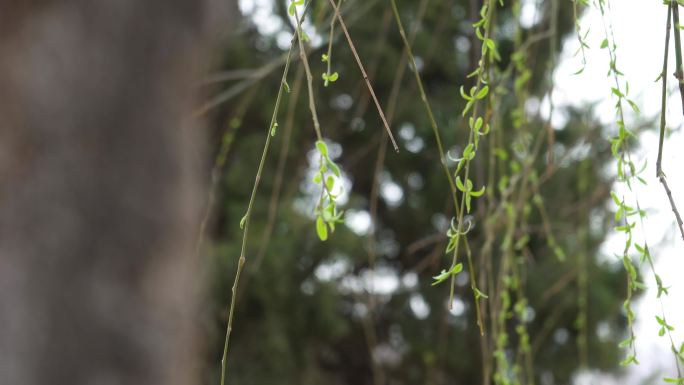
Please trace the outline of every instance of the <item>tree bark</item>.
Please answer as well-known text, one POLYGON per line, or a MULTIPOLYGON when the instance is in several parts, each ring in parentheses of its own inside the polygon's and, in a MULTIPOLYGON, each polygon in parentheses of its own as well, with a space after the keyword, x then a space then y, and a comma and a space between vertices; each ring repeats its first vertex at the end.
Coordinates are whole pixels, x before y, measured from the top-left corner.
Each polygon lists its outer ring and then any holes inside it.
POLYGON ((207 0, 91 0, 69 1, 45 0, 7 0, 0 5, 0 384, 196 384, 197 352, 195 313, 198 292, 195 280, 198 262, 193 253, 202 196, 198 169, 202 129, 192 117, 194 82, 199 79, 206 42, 207 0))

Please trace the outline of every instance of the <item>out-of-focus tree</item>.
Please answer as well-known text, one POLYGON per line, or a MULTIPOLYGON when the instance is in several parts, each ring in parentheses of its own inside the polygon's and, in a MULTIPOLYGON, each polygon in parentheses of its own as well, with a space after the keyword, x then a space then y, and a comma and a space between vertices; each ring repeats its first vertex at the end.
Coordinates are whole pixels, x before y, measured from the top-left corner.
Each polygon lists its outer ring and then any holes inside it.
MULTIPOLYGON (((310 181, 316 170, 315 138, 301 64, 294 54, 272 149, 267 158, 252 216, 245 275, 239 289, 227 369, 229 382, 247 384, 282 383, 315 384, 473 384, 506 381, 494 375, 507 362, 511 379, 523 370, 528 380, 565 384, 581 367, 614 371, 620 359, 617 343, 624 334, 625 320, 621 310, 625 282, 618 265, 600 258, 598 251, 612 217, 604 208, 611 180, 603 170, 611 155, 604 128, 591 119, 591 110, 565 110, 562 123, 548 119, 549 71, 554 67, 564 38, 573 28, 571 2, 539 2, 536 22, 520 25, 519 10, 507 4, 496 11, 495 41, 501 57, 493 70, 503 79, 489 86, 497 100, 493 139, 484 139, 470 173, 476 187, 486 184, 494 199, 474 202, 467 239, 478 271, 477 284, 490 298, 481 301, 487 332, 480 337, 468 273, 458 275, 452 310, 448 311, 448 285, 431 286, 433 279, 448 262, 444 252, 453 210, 449 190, 431 128, 409 64, 402 59, 403 46, 388 2, 348 0, 340 3, 343 16, 400 145, 402 152, 382 155, 383 127, 338 24, 333 36, 332 68, 340 77, 326 87, 322 78, 328 64, 320 59, 326 53, 332 10, 327 1, 314 1, 305 22, 318 114, 329 149, 343 171, 346 219, 324 243, 317 238, 312 214, 320 190, 310 181), (527 193, 509 192, 519 200, 504 202, 506 187, 517 183, 506 178, 524 168, 533 180, 527 193), (488 222, 489 213, 509 210, 518 216, 508 237, 505 213, 488 222), (405 74, 393 105, 392 87, 399 72, 405 74), (511 256, 512 266, 504 267, 505 255, 511 256)), ((293 29, 286 2, 275 1, 271 17, 266 7, 242 16, 242 30, 224 54, 224 71, 207 79, 206 87, 217 95, 208 105, 216 115, 214 141, 217 154, 215 208, 204 256, 212 261, 208 274, 215 300, 206 309, 207 329, 216 346, 207 357, 205 383, 217 384, 231 284, 240 251, 240 220, 244 214, 271 117, 284 57, 293 29)), ((475 85, 467 75, 477 66, 482 46, 472 31, 482 3, 478 1, 397 1, 407 30, 417 29, 412 50, 449 155, 457 159, 467 143, 468 121, 460 115, 464 103, 457 90, 475 85)))
POLYGON ((194 85, 203 70, 210 39, 206 26, 227 15, 224 11, 212 13, 208 1, 180 0, 158 1, 78 1, 4 1, 0 6, 0 325, 0 384, 191 384, 197 382, 197 261, 194 254, 202 187, 197 161, 203 133, 193 115, 197 90, 194 85))

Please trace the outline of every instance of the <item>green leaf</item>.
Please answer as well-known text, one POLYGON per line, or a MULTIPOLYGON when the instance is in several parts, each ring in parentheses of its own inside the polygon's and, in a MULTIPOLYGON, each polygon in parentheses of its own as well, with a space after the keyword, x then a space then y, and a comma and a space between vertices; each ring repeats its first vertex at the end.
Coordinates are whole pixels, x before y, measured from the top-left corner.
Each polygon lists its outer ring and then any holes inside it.
POLYGON ((483 120, 482 117, 478 117, 476 121, 475 122, 474 127, 475 131, 479 132, 483 124, 483 120))
POLYGON ((626 366, 633 363, 638 365, 638 361, 637 361, 635 356, 633 355, 629 355, 629 356, 624 359, 624 360, 620 362, 620 365, 625 366, 626 366))
POLYGON ((318 216, 316 222, 316 231, 318 236, 321 241, 326 241, 328 237, 328 235, 327 226, 322 217, 323 216, 318 216))
POLYGON ((337 177, 341 177, 341 173, 339 167, 333 162, 328 158, 326 158, 326 161, 328 166, 337 177))
POLYGON ((327 158, 328 156, 328 150, 327 146, 325 142, 318 140, 315 144, 318 150, 321 154, 322 155, 327 158))
POLYGON ((622 341, 618 344, 618 347, 623 348, 625 348, 632 345, 634 341, 634 337, 630 337, 622 341))
POLYGON ((603 49, 607 48, 609 43, 607 39, 604 39, 601 44, 600 47, 602 49, 603 49))
POLYGON ((457 176, 455 180, 457 188, 461 191, 464 192, 466 191, 465 187, 462 182, 460 178, 460 176, 457 176))
POLYGON ((278 123, 276 122, 275 121, 272 127, 271 126, 271 130, 270 134, 272 137, 276 135, 276 131, 278 126, 278 123))
POLYGON ((482 99, 487 96, 487 95, 489 91, 489 87, 485 85, 477 94, 475 97, 477 98, 475 99, 482 99))
POLYGON ((451 275, 455 275, 459 273, 463 270, 463 266, 462 263, 457 263, 450 271, 451 275))
POLYGON ((246 215, 244 216, 243 216, 240 222, 240 229, 244 229, 247 219, 247 215, 246 215))
POLYGON ((462 85, 459 90, 462 97, 464 99, 468 101, 472 100, 472 97, 471 97, 465 93, 464 88, 462 85))
POLYGON ((612 198, 616 205, 621 206, 621 201, 615 192, 611 191, 610 193, 612 198))
POLYGON ((627 99, 627 101, 635 113, 639 114, 640 112, 640 110, 637 104, 633 101, 629 99, 627 99))
POLYGON ((294 16, 295 14, 296 6, 305 4, 304 3, 304 0, 292 0, 292 1, 288 7, 288 12, 290 16, 294 16))
POLYGON ((326 54, 322 54, 321 59, 322 62, 327 62, 329 60, 329 56, 326 54))
POLYGON ((436 285, 448 279, 450 275, 450 273, 445 270, 442 270, 441 273, 436 276, 433 276, 434 283, 433 281, 432 286, 436 285))
POLYGON ((439 275, 433 277, 434 281, 432 284, 433 286, 438 284, 446 280, 452 276, 453 275, 455 275, 459 273, 463 270, 463 266, 462 263, 458 263, 449 270, 449 271, 444 270, 443 269, 439 275))
POLYGON ((474 155, 473 151, 474 147, 473 143, 469 143, 464 150, 463 157, 464 158, 470 160, 471 160, 474 155))
POLYGON ((483 195, 485 191, 485 186, 483 186, 480 190, 474 191, 470 191, 470 195, 475 197, 479 197, 483 195))
POLYGON ((477 288, 473 288, 475 295, 476 299, 484 298, 487 299, 489 298, 488 295, 487 295, 482 292, 477 288))
POLYGON ((326 180, 326 187, 329 191, 333 191, 332 190, 334 186, 334 178, 330 175, 329 175, 326 180))
POLYGON ((334 81, 338 80, 339 76, 338 72, 333 72, 333 73, 329 75, 328 80, 331 82, 336 82, 334 81))

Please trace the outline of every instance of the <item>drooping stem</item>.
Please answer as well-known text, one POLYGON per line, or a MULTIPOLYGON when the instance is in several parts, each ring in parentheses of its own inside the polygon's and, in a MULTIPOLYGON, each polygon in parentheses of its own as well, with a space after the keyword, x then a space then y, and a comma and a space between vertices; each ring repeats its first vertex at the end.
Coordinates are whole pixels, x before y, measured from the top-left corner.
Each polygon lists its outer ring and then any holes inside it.
POLYGON ((677 2, 673 0, 669 5, 672 11, 672 16, 674 24, 674 39, 675 43, 676 63, 676 71, 674 76, 677 78, 679 86, 680 93, 682 104, 682 111, 684 115, 684 66, 682 62, 682 54, 680 33, 679 14, 679 7, 677 2))
MULTIPOLYGON (((331 75, 332 50, 333 39, 335 27, 336 16, 335 15, 331 18, 329 35, 327 52, 325 62, 326 60, 327 68, 326 75, 329 76, 331 75)), ((337 7, 339 8, 342 0, 338 0, 337 7)))
MULTIPOLYGON (((411 43, 407 37, 397 6, 396 0, 391 0, 392 10, 404 45, 404 49, 410 60, 416 83, 418 87, 421 99, 429 119, 430 125, 433 132, 440 156, 440 163, 447 179, 449 186, 456 216, 458 216, 459 210, 455 183, 447 164, 446 153, 442 141, 438 125, 435 118, 428 98, 427 97, 423 84, 411 46, 411 43)), ((473 285, 473 293, 475 300, 475 304, 477 317, 477 321, 481 334, 484 334, 485 328, 480 308, 479 300, 476 289, 475 273, 473 270, 474 267, 471 259, 468 260, 471 277, 471 285, 473 285)), ((414 28, 412 35, 416 32, 414 28)), ((414 36, 410 36, 412 41, 414 36)))
POLYGON ((684 223, 674 201, 671 191, 667 182, 665 174, 662 168, 662 158, 666 125, 667 83, 667 70, 671 24, 671 19, 674 19, 676 62, 677 69, 674 76, 678 79, 684 112, 684 84, 683 82, 681 42, 680 40, 678 6, 676 2, 672 1, 668 3, 668 12, 663 65, 663 69, 661 75, 662 84, 661 107, 660 129, 658 155, 656 165, 656 175, 665 190, 667 196, 672 210, 675 216, 680 234, 684 241, 684 223))
POLYGON ((399 148, 394 138, 384 113, 376 96, 367 74, 362 63, 354 45, 345 23, 334 0, 329 0, 330 4, 333 8, 336 16, 338 20, 354 57, 360 70, 374 102, 384 126, 396 152, 399 152, 399 148))
POLYGON ((661 108, 660 127, 659 146, 656 167, 656 176, 659 177, 662 170, 662 158, 664 139, 666 127, 666 112, 667 90, 667 75, 670 36, 672 13, 672 2, 668 3, 665 43, 664 51, 663 68, 660 76, 662 81, 661 108))
MULTIPOLYGON (((220 384, 225 385, 227 357, 229 349, 229 343, 233 325, 234 313, 240 277, 246 261, 246 246, 251 214, 262 173, 270 145, 272 136, 271 132, 276 122, 284 86, 286 83, 291 58, 294 46, 298 39, 297 33, 293 33, 289 50, 286 59, 282 77, 280 82, 273 113, 271 119, 269 126, 266 132, 266 139, 264 147, 246 213, 241 222, 244 228, 240 255, 233 285, 231 289, 231 301, 229 307, 225 341, 221 363, 221 369, 220 384)), ((309 0, 302 14, 301 18, 297 18, 297 31, 301 26, 302 21, 311 3, 309 0)))
POLYGON ((286 117, 283 132, 283 137, 276 171, 276 175, 269 205, 266 228, 263 233, 260 246, 253 265, 251 271, 257 271, 263 260, 267 250, 273 230, 278 210, 278 204, 285 173, 285 168, 289 151, 294 123, 295 112, 303 78, 303 71, 300 66, 295 76, 294 84, 286 113, 286 117))
MULTIPOLYGON (((485 50, 483 49, 478 68, 476 71, 478 74, 476 84, 471 95, 473 101, 471 119, 473 122, 478 116, 478 109, 481 101, 476 97, 486 85, 485 74, 487 70, 489 61, 485 50)), ((456 236, 452 257, 452 262, 449 271, 457 266, 457 262, 460 240, 464 235, 465 229, 463 225, 464 218, 464 214, 466 210, 466 202, 469 192, 466 188, 462 190, 460 205, 457 211, 456 236)), ((483 46, 487 47, 487 42, 491 41, 493 45, 494 43, 490 38, 492 22, 496 5, 489 1, 482 6, 486 8, 486 14, 483 15, 485 32, 482 41, 483 46)), ((469 181, 470 164, 471 156, 464 156, 464 176, 463 183, 467 185, 469 181)), ((451 274, 450 281, 449 308, 451 309, 453 301, 455 288, 455 275, 451 274)), ((476 133, 471 126, 468 142, 470 145, 474 143, 476 133)))

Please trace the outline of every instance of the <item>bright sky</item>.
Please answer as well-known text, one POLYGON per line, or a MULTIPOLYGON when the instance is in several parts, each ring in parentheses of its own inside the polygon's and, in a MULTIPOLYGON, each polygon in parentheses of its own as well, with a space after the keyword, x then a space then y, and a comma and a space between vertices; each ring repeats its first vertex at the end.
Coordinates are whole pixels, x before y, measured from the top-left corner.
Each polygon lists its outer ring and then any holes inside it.
MULTIPOLYGON (((645 159, 648 163, 644 176, 649 184, 636 189, 641 205, 650 214, 645 222, 646 237, 656 261, 656 269, 666 286, 672 286, 669 296, 663 300, 668 322, 675 326, 674 338, 678 347, 684 337, 684 280, 678 280, 676 276, 684 271, 684 244, 676 230, 674 218, 664 191, 654 174, 658 143, 658 119, 660 115, 661 82, 654 82, 662 69, 667 8, 659 1, 620 0, 612 2, 610 15, 617 44, 618 69, 624 73, 630 87, 630 92, 641 109, 641 118, 654 118, 654 129, 640 134, 641 149, 637 151, 636 163, 640 165, 645 159)), ((572 37, 566 42, 555 77, 556 91, 554 102, 558 105, 598 104, 596 116, 605 124, 614 121, 614 99, 610 96, 613 83, 606 76, 609 61, 607 51, 598 49, 604 37, 600 11, 591 8, 581 19, 582 30, 591 29, 587 39, 592 49, 587 51, 587 67, 581 75, 572 75, 581 65, 580 58, 573 56, 580 44, 572 37)), ((658 384, 663 376, 676 377, 673 357, 666 337, 659 337, 655 316, 660 314, 660 303, 656 298, 655 281, 646 269, 642 269, 645 282, 649 288, 636 305, 637 319, 636 325, 638 366, 630 366, 621 382, 638 384, 655 374, 658 384)), ((680 172, 684 159, 681 149, 684 137, 680 130, 683 119, 681 103, 674 76, 674 50, 671 45, 668 84, 670 95, 667 118, 669 128, 676 131, 665 142, 663 166, 675 198, 682 209, 684 204, 684 176, 680 172)), ((624 244, 624 236, 613 234, 601 250, 608 258, 619 253, 624 244)), ((596 376, 579 378, 576 384, 617 384, 619 380, 596 376)), ((638 118, 632 115, 626 118, 628 126, 634 126, 638 118)), ((643 244, 643 234, 638 234, 636 241, 643 244)), ((624 191, 625 196, 628 200, 631 194, 624 191)))

